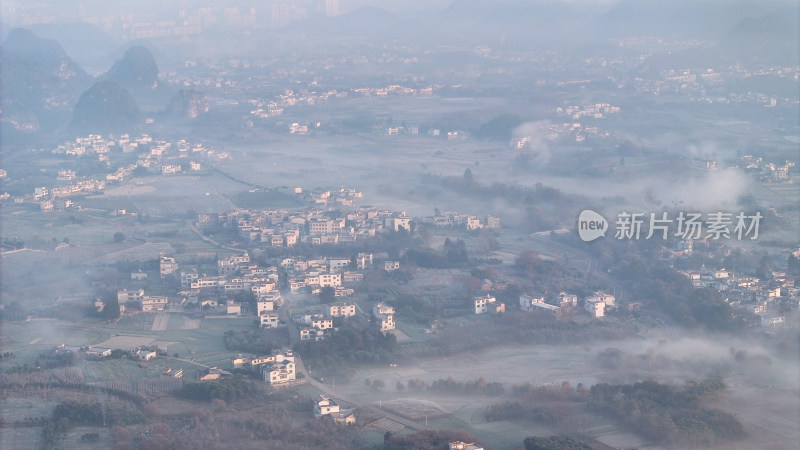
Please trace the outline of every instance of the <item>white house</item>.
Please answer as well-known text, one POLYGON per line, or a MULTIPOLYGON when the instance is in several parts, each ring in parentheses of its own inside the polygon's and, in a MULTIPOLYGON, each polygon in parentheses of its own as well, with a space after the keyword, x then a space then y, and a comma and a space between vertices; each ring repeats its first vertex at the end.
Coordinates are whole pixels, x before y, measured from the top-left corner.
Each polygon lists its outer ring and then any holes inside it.
POLYGON ((334 413, 338 413, 340 410, 340 406, 332 399, 324 395, 320 395, 320 399, 315 402, 314 409, 314 413, 315 417, 321 417, 322 415, 326 415, 334 413))
POLYGON ((160 274, 162 278, 177 272, 179 268, 178 264, 173 257, 161 255, 160 258, 160 274))
POLYGON ((168 298, 161 296, 146 296, 141 299, 141 307, 143 312, 162 311, 166 310, 168 303, 168 298))
POLYGON ((354 303, 348 302, 336 302, 327 306, 327 312, 329 316, 334 317, 350 317, 355 316, 356 312, 356 308, 354 303))
POLYGON ((324 330, 317 329, 313 328, 302 328, 300 331, 300 340, 303 341, 311 340, 316 341, 320 341, 325 338, 325 334, 324 330))
POLYGON ((279 314, 275 313, 264 312, 260 314, 260 324, 261 328, 277 328, 279 324, 279 314))
POLYGON ((505 311, 505 304, 501 302, 497 302, 495 297, 488 294, 485 296, 477 297, 473 299, 474 311, 475 314, 481 314, 489 312, 500 313, 505 311))
POLYGON ((397 270, 400 268, 400 262, 398 261, 388 261, 388 260, 384 262, 384 269, 388 272, 392 271, 397 270))
POLYGON ((577 295, 572 294, 568 294, 562 291, 559 295, 559 305, 564 306, 577 307, 578 299, 577 295))
POLYGON ((584 305, 584 309, 594 318, 604 317, 606 304, 601 300, 597 299, 587 298, 584 305))
POLYGON ((586 299, 587 301, 591 300, 595 300, 603 302, 607 306, 615 306, 615 296, 606 293, 602 291, 597 291, 591 296, 586 299))
POLYGON ((478 446, 473 443, 465 443, 461 441, 457 441, 448 443, 448 450, 483 450, 483 447, 478 446))
POLYGON ((257 314, 260 315, 265 312, 269 312, 274 310, 275 304, 274 300, 262 299, 257 300, 257 314))
POLYGON ((533 297, 525 294, 519 296, 520 308, 524 311, 530 311, 534 310, 536 303, 544 303, 544 297, 533 297))
POLYGON ((342 278, 341 273, 331 273, 327 274, 319 274, 319 280, 318 284, 322 287, 326 287, 328 286, 332 287, 341 286, 342 282, 342 278))
POLYGON ((148 361, 154 358, 156 358, 157 354, 155 351, 145 350, 141 350, 141 349, 137 351, 136 351, 135 355, 139 361, 148 361))
POLYGON ((262 373, 264 381, 272 385, 284 384, 296 380, 296 375, 294 357, 289 353, 285 354, 278 354, 274 362, 264 364, 262 367, 262 373))
POLYGON ((379 326, 380 331, 384 332, 390 330, 395 329, 396 325, 393 319, 393 316, 395 312, 394 308, 383 303, 377 303, 373 308, 372 312, 379 326))

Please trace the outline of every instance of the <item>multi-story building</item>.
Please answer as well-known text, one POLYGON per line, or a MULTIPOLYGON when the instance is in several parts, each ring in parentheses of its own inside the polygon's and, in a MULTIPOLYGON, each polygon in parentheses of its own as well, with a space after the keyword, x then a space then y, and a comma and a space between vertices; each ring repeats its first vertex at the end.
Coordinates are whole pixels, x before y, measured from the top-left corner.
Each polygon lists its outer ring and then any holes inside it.
POLYGON ((168 303, 168 298, 161 296, 144 296, 141 300, 141 307, 143 312, 163 311, 167 309, 168 303))
POLYGON ((606 304, 602 300, 598 299, 587 298, 584 305, 584 309, 594 318, 604 317, 606 304))
POLYGON ((291 353, 287 352, 287 354, 282 354, 276 355, 276 360, 273 362, 263 364, 261 370, 264 381, 272 385, 278 385, 288 383, 296 380, 295 361, 291 353))
POLYGON ((475 314, 481 314, 490 312, 494 313, 498 313, 505 312, 505 304, 501 302, 497 302, 495 297, 488 294, 485 296, 477 297, 473 299, 474 311, 475 314))
POLYGON ((160 273, 162 278, 168 276, 177 272, 179 268, 178 264, 173 257, 169 257, 161 254, 160 259, 160 273))
POLYGON ((341 286, 342 282, 342 273, 328 273, 326 274, 320 274, 318 283, 320 287, 325 287, 329 286, 332 287, 341 286))
POLYGON ((327 306, 327 314, 332 317, 351 317, 356 315, 356 307, 354 303, 346 302, 336 302, 327 306))
POLYGON ((394 308, 383 303, 378 303, 373 308, 372 314, 376 319, 377 324, 381 332, 385 332, 397 328, 393 318, 395 312, 394 308))
POLYGON ((264 312, 259 314, 261 328, 269 328, 273 329, 279 327, 279 315, 276 313, 264 312))
POLYGON ((531 297, 533 296, 522 294, 519 298, 520 305, 520 309, 524 311, 531 311, 535 309, 537 304, 545 302, 544 297, 531 297))
MULTIPOLYGON (((595 300, 603 302, 607 306, 615 306, 615 296, 606 293, 602 291, 597 291, 591 296, 586 299, 587 301, 591 300, 595 300)), ((726 277, 727 279, 727 272, 726 277)))
POLYGON ((564 306, 577 307, 578 299, 577 295, 572 294, 568 294, 564 292, 560 292, 559 297, 559 305, 564 306))

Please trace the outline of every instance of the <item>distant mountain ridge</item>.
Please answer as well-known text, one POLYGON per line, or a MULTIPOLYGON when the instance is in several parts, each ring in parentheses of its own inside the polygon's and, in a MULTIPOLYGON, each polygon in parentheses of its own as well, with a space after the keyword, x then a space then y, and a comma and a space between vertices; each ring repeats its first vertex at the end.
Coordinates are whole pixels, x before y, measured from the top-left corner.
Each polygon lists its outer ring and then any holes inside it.
POLYGON ((780 63, 795 66, 798 62, 798 52, 800 48, 797 22, 793 23, 779 15, 774 14, 758 18, 749 17, 742 20, 720 39, 715 48, 718 52, 732 59, 746 59, 766 63, 780 63))
POLYGON ((760 17, 775 11, 793 8, 797 15, 797 7, 793 0, 708 0, 704 1, 688 0, 655 1, 645 0, 622 0, 611 8, 596 21, 593 28, 599 32, 607 33, 614 37, 641 36, 656 36, 677 39, 685 39, 692 38, 717 40, 740 21, 748 17, 760 17))
POLYGON ((4 48, 18 53, 39 65, 43 72, 65 81, 74 87, 84 86, 84 88, 91 84, 92 78, 76 63, 71 59, 57 41, 49 39, 43 39, 26 29, 17 28, 10 31, 9 35, 3 43, 4 48))
POLYGON ((122 58, 114 63, 111 69, 104 75, 101 78, 105 80, 113 81, 124 87, 134 89, 154 89, 158 87, 158 74, 159 70, 152 52, 144 46, 139 45, 128 48, 122 58))
POLYGON ((70 120, 72 107, 78 99, 79 94, 91 85, 92 79, 78 64, 72 61, 60 45, 54 40, 40 38, 29 30, 23 29, 13 29, 0 47, 0 66, 2 70, 2 83, 0 83, 0 101, 2 101, 2 132, 5 143, 13 143, 21 140, 26 141, 44 131, 51 132, 64 126, 70 120))
POLYGON ((125 88, 113 81, 103 80, 94 84, 90 89, 83 93, 74 108, 72 121, 69 127, 77 131, 95 133, 101 133, 127 131, 136 126, 142 115, 140 110, 134 99, 125 88))

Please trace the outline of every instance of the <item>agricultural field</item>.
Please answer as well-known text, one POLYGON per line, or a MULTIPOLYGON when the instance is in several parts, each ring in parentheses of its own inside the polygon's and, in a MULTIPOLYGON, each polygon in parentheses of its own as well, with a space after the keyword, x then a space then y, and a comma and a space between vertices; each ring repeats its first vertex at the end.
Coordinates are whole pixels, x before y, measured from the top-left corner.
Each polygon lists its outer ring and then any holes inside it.
MULTIPOLYGON (((349 383, 338 383, 335 388, 344 395, 413 419, 418 423, 424 423, 424 414, 428 411, 428 426, 438 429, 446 428, 465 429, 474 436, 494 444, 493 448, 517 448, 520 442, 534 430, 541 435, 560 433, 560 429, 526 420, 487 422, 486 407, 504 397, 476 395, 447 395, 436 392, 394 388, 397 382, 407 384, 409 380, 418 379, 429 383, 438 379, 452 377, 458 382, 467 382, 482 377, 488 382, 500 382, 506 387, 506 400, 512 385, 528 382, 534 385, 558 384, 567 380, 573 387, 580 383, 586 386, 602 382, 615 383, 649 377, 666 382, 680 384, 689 379, 700 379, 713 373, 716 368, 730 357, 727 346, 706 344, 694 338, 665 339, 663 334, 654 333, 639 341, 600 342, 580 345, 512 345, 455 357, 420 361, 405 361, 397 367, 367 367, 356 370, 349 383), (651 353, 654 358, 669 354, 672 359, 669 368, 652 364, 649 368, 636 365, 636 373, 629 373, 626 368, 611 371, 598 365, 598 355, 608 348, 618 348, 625 354, 651 353), (382 380, 386 387, 378 391, 363 389, 364 380, 382 380)), ((796 408, 797 380, 791 377, 792 367, 783 368, 774 364, 771 369, 777 375, 768 379, 761 377, 756 366, 733 367, 724 380, 733 389, 720 406, 736 414, 753 433, 752 439, 734 443, 719 444, 716 448, 750 448, 758 440, 771 443, 777 448, 789 448, 798 435, 792 421, 800 420, 796 408)), ((619 447, 651 447, 646 441, 610 420, 579 408, 586 434, 608 445, 619 447)), ((728 343, 736 347, 750 345, 743 341, 735 340, 728 343)), ((753 345, 748 351, 758 351, 753 345)))

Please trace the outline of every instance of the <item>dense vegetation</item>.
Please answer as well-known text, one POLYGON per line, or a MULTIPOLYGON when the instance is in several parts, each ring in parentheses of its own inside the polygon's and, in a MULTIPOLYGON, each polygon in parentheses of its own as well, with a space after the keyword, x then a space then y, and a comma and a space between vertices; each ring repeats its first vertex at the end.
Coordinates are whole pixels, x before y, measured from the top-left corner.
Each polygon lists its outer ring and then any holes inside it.
POLYGON ((726 387, 721 380, 714 379, 696 383, 689 383, 684 386, 662 384, 652 381, 623 385, 596 384, 589 389, 589 408, 615 417, 640 435, 658 442, 668 442, 681 445, 705 446, 721 440, 742 438, 745 434, 742 425, 734 415, 718 410, 704 407, 704 403, 718 395, 726 387))
POLYGON ((708 446, 722 441, 739 439, 745 436, 742 424, 731 414, 709 407, 709 403, 718 397, 725 388, 721 379, 709 379, 701 382, 689 382, 681 386, 648 381, 622 385, 597 384, 588 389, 579 384, 575 389, 567 381, 558 386, 534 386, 527 384, 511 386, 514 399, 490 405, 487 409, 487 420, 496 421, 524 419, 582 432, 592 426, 592 419, 578 410, 578 405, 587 404, 590 410, 617 419, 634 433, 655 442, 683 446, 708 446))
POLYGON ((447 238, 444 243, 443 248, 440 252, 426 247, 421 247, 411 248, 406 251, 402 261, 406 262, 410 262, 420 267, 441 269, 461 267, 465 266, 468 261, 468 256, 465 242, 459 239, 454 242, 447 238))
POLYGON ((260 355, 269 355, 274 349, 280 346, 271 340, 260 330, 254 330, 249 332, 229 330, 224 333, 223 338, 225 343, 226 349, 234 351, 239 351, 252 353, 260 355))
POLYGON ((426 325, 430 325, 435 320, 443 317, 443 306, 435 299, 425 299, 414 296, 404 295, 384 300, 384 301, 395 308, 396 317, 406 320, 426 325))
POLYGON ((325 340, 319 341, 306 341, 296 344, 295 349, 296 353, 303 358, 304 362, 333 373, 346 374, 353 365, 360 364, 368 364, 387 363, 395 360, 394 352, 397 346, 396 337, 390 333, 385 335, 372 327, 359 328, 349 323, 346 323, 337 330, 327 335, 325 340))
POLYGON ((559 436, 539 437, 535 436, 533 437, 529 437, 524 440, 525 450, 591 450, 591 447, 565 436, 559 436))
POLYGON ((224 402, 215 401, 219 405, 212 410, 201 409, 190 415, 179 418, 163 417, 164 423, 149 425, 144 433, 121 427, 114 427, 113 434, 116 448, 164 449, 191 448, 252 448, 275 449, 308 449, 317 448, 340 449, 357 449, 365 447, 358 434, 359 428, 343 426, 325 418, 315 419, 312 415, 312 403, 307 399, 286 393, 259 399, 248 407, 227 408, 224 402))
POLYGON ((721 331, 736 331, 746 327, 749 319, 745 312, 731 308, 724 300, 721 294, 713 290, 704 288, 695 288, 685 276, 671 268, 658 265, 637 257, 630 257, 619 269, 614 271, 614 275, 629 287, 631 297, 641 299, 648 304, 661 309, 683 325, 693 327, 701 327, 721 331))
MULTIPOLYGON (((407 385, 410 390, 427 390, 454 395, 501 395, 506 391, 501 382, 487 382, 482 376, 474 381, 466 381, 462 382, 456 381, 451 377, 437 379, 429 384, 423 380, 417 379, 413 379, 409 380, 407 385)), ((400 382, 397 389, 401 389, 402 384, 400 382)))
POLYGON ((391 432, 387 432, 384 438, 384 444, 382 448, 385 450, 447 450, 449 442, 459 441, 476 444, 477 440, 466 432, 458 430, 424 430, 416 433, 402 436, 394 436, 391 432))
POLYGON ((216 399, 221 399, 228 402, 251 397, 259 393, 260 389, 253 383, 241 378, 232 378, 213 381, 187 383, 174 394, 180 397, 193 400, 210 401, 216 399))
POLYGON ((55 407, 50 418, 44 422, 42 430, 45 447, 49 448, 54 445, 60 436, 74 426, 82 425, 86 426, 109 427, 108 426, 141 423, 145 422, 145 416, 139 412, 138 408, 130 404, 123 407, 117 404, 111 405, 107 403, 103 404, 99 402, 89 403, 68 400, 60 403, 55 407))

